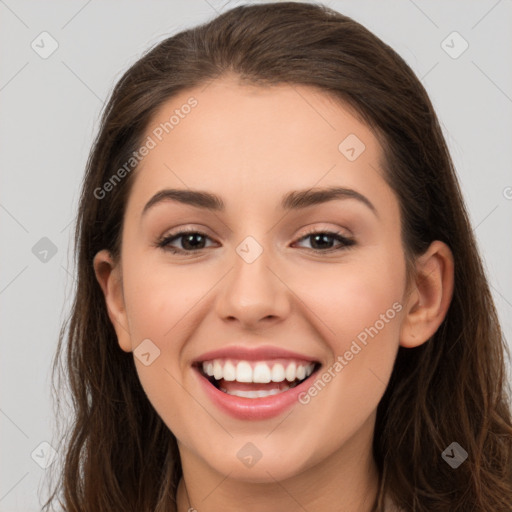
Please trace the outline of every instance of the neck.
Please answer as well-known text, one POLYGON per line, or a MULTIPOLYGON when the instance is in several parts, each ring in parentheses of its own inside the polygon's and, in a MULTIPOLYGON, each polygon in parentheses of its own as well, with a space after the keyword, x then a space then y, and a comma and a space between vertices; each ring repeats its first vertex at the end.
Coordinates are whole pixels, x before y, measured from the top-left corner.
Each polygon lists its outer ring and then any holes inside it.
MULTIPOLYGON (((180 454, 182 459, 183 477, 179 483, 177 495, 178 512, 196 511, 201 512, 237 512, 242 509, 248 512, 294 510, 305 510, 312 512, 331 510, 342 512, 374 512, 379 480, 378 471, 372 455, 371 446, 371 436, 365 435, 363 428, 352 440, 317 464, 285 480, 277 481, 271 477, 271 470, 267 481, 257 483, 237 480, 235 470, 226 475, 219 473, 180 445, 180 454)), ((373 422, 369 432, 373 435, 373 422)))

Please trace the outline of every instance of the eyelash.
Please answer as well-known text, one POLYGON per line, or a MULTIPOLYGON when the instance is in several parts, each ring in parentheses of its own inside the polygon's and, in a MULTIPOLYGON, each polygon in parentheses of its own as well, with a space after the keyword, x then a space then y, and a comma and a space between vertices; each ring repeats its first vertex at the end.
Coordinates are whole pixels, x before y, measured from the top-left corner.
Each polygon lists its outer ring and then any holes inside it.
MULTIPOLYGON (((324 253, 330 253, 345 250, 356 244, 354 239, 346 237, 339 232, 324 230, 312 230, 307 232, 296 241, 301 241, 314 235, 321 234, 327 235, 334 238, 339 241, 342 245, 324 250, 318 249, 309 249, 317 254, 324 253)), ((203 248, 189 251, 170 246, 169 243, 186 235, 193 234, 198 234, 205 238, 210 238, 205 234, 196 230, 183 230, 164 237, 157 241, 156 245, 157 247, 175 254, 192 254, 207 248, 203 248)))

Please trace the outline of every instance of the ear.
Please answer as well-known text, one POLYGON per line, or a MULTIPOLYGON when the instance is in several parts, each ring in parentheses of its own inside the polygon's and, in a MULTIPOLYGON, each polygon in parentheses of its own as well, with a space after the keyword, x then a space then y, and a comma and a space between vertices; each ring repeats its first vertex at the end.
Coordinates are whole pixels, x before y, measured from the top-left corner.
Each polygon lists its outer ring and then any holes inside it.
POLYGON ((440 241, 434 241, 423 255, 417 258, 415 266, 416 270, 414 281, 410 287, 400 334, 400 345, 409 348, 418 346, 429 340, 437 330, 446 316, 453 295, 454 279, 454 265, 452 252, 446 244, 440 241))
POLYGON ((132 352, 131 340, 128 327, 127 316, 125 308, 120 264, 116 264, 108 250, 102 250, 96 254, 93 261, 93 265, 96 277, 100 285, 104 295, 108 314, 111 321, 116 332, 119 344, 122 350, 128 352, 132 352))

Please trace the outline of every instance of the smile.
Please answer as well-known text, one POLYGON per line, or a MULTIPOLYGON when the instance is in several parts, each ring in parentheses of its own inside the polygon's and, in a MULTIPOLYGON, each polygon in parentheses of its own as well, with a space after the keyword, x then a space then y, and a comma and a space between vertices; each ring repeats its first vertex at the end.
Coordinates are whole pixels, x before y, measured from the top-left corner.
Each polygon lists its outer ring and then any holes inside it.
POLYGON ((251 350, 241 349, 235 350, 231 349, 208 354, 195 361, 193 366, 207 395, 214 404, 229 414, 239 419, 266 419, 280 414, 297 402, 297 397, 303 389, 307 389, 311 376, 317 372, 321 365, 317 361, 277 349, 266 350, 262 349, 251 350))
POLYGON ((275 395, 283 392, 298 385, 314 372, 315 363, 306 363, 302 361, 277 360, 273 361, 241 361, 221 359, 215 359, 202 362, 202 372, 215 387, 228 394, 252 399, 275 395))

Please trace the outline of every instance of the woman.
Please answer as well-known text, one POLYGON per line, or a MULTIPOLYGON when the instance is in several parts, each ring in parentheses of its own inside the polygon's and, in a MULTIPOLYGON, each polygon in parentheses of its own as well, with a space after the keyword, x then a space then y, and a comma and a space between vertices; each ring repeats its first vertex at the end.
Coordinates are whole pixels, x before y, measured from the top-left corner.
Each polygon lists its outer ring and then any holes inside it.
POLYGON ((157 45, 124 74, 110 97, 87 167, 77 222, 78 286, 67 335, 67 366, 77 414, 68 441, 61 483, 54 494, 68 511, 302 510, 371 511, 510 511, 512 507, 512 425, 505 369, 506 348, 454 170, 435 112, 422 85, 404 61, 387 45, 350 18, 319 5, 289 2, 238 7, 199 27, 179 33, 157 45))

